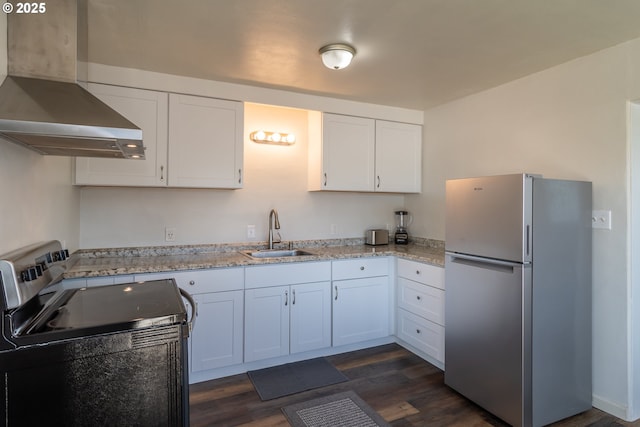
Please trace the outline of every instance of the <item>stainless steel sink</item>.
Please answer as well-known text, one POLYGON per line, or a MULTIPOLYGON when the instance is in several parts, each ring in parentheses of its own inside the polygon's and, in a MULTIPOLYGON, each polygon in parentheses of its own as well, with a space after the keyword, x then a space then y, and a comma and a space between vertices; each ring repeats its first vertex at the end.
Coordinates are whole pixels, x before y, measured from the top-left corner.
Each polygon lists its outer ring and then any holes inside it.
POLYGON ((297 249, 290 250, 272 249, 266 249, 262 250, 254 250, 240 251, 240 253, 251 258, 259 259, 272 258, 291 257, 295 257, 313 255, 312 253, 297 249))

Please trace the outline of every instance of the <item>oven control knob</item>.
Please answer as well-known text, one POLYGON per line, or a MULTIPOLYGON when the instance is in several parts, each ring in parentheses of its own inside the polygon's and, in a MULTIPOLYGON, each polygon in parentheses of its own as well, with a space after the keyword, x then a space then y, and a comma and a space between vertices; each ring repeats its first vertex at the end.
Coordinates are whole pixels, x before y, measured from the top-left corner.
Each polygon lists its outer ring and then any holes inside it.
POLYGON ((32 266, 21 272, 21 277, 24 282, 27 282, 35 280, 43 273, 38 274, 38 269, 36 266, 32 266))
POLYGON ((68 251, 64 250, 59 250, 61 251, 55 251, 52 253, 54 262, 60 261, 64 261, 67 257, 68 251))

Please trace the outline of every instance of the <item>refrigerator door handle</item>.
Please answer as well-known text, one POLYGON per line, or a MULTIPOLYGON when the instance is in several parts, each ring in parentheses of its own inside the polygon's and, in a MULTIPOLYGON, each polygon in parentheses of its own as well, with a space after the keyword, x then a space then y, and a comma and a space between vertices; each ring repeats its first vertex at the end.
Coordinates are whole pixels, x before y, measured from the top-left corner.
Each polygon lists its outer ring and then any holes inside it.
POLYGON ((493 259, 470 255, 451 252, 446 251, 446 254, 450 256, 452 262, 456 262, 458 260, 471 261, 478 264, 484 264, 488 266, 515 267, 524 265, 521 263, 513 262, 493 259))
POLYGON ((527 224, 526 227, 526 255, 529 256, 530 254, 530 225, 527 224))

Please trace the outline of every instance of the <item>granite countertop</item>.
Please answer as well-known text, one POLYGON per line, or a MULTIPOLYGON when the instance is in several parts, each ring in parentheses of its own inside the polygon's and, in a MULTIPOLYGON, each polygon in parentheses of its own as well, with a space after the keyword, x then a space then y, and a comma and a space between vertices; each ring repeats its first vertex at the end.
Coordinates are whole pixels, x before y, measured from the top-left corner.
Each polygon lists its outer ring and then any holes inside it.
MULTIPOLYGON (((344 259, 377 256, 394 256, 440 266, 444 266, 444 246, 441 241, 422 239, 408 245, 392 245, 370 246, 362 244, 362 239, 343 239, 339 241, 309 241, 291 242, 292 248, 301 249, 311 254, 302 256, 261 259, 253 259, 240 253, 238 251, 263 247, 258 245, 230 244, 174 246, 80 250, 72 255, 72 265, 64 274, 65 279, 175 271, 245 266, 284 263, 344 259)), ((276 248, 288 248, 282 244, 276 248)))

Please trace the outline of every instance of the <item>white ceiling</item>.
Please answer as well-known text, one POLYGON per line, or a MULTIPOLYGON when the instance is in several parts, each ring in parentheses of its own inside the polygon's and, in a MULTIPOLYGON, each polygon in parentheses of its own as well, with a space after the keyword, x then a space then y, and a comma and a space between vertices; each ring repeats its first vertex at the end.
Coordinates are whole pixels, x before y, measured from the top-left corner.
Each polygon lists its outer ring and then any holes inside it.
POLYGON ((241 83, 414 109, 424 109, 492 87, 640 36, 640 0, 187 0, 89 0, 89 58, 91 62, 229 82, 241 83), (322 65, 318 52, 322 45, 343 41, 354 46, 358 51, 350 67, 340 71, 329 70, 322 65))

